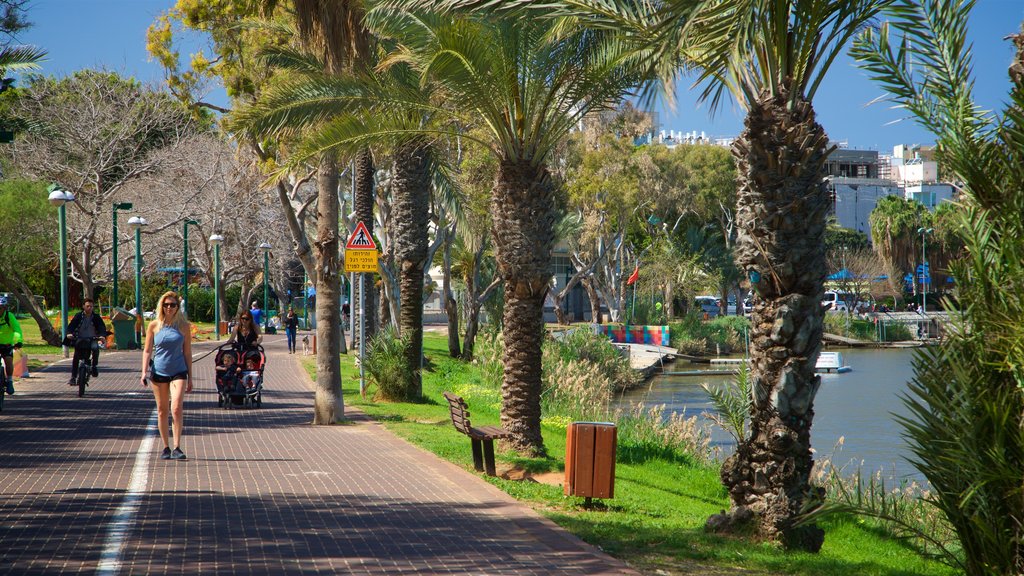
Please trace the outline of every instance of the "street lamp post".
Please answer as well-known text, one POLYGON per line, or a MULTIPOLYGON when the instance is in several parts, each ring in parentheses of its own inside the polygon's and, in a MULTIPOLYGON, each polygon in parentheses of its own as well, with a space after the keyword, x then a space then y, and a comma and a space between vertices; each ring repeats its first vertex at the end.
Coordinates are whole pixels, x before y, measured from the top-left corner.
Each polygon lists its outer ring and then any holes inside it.
POLYGON ((119 266, 118 255, 118 250, 119 240, 118 236, 117 215, 117 210, 127 210, 132 209, 133 205, 131 202, 113 203, 112 218, 113 245, 112 248, 112 283, 111 308, 118 306, 118 270, 119 266))
POLYGON ((927 315, 926 294, 927 294, 926 279, 930 274, 926 254, 926 236, 933 232, 933 228, 928 228, 920 227, 917 232, 921 234, 922 242, 922 259, 921 280, 922 302, 922 311, 927 315))
POLYGON ((263 251, 264 257, 263 284, 264 293, 263 298, 263 303, 264 309, 263 313, 264 325, 264 334, 269 326, 269 299, 268 284, 269 262, 269 254, 272 247, 268 242, 264 242, 259 245, 260 250, 263 251))
MULTIPOLYGON (((61 304, 61 335, 62 345, 67 336, 68 314, 67 279, 67 253, 66 230, 66 202, 75 202, 75 196, 71 193, 63 190, 55 184, 49 187, 48 201, 54 206, 58 207, 59 223, 59 245, 61 304)), ((63 350, 65 358, 68 354, 68 349, 64 345, 63 350)))
POLYGON ((214 310, 215 330, 216 340, 220 340, 221 336, 220 319, 220 280, 221 276, 220 263, 220 247, 224 240, 224 236, 219 234, 212 234, 209 239, 210 243, 214 246, 215 269, 214 276, 215 306, 214 310))
POLYGON ((187 316, 188 290, 188 225, 199 225, 198 221, 190 219, 184 220, 183 239, 183 283, 181 312, 187 316))
MULTIPOLYGON (((141 272, 142 268, 141 243, 141 229, 149 224, 145 218, 134 216, 129 219, 128 224, 135 234, 135 308, 137 317, 143 317, 144 309, 142 298, 141 272)), ((138 329, 136 329, 136 342, 141 348, 142 340, 141 335, 138 329)), ((142 325, 136 322, 137 327, 142 325)))

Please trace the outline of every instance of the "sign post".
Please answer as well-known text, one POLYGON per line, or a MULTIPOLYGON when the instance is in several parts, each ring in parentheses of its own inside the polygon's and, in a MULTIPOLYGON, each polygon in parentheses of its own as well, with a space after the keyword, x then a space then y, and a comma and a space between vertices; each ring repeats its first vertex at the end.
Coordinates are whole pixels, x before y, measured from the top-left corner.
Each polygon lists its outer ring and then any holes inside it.
POLYGON ((365 345, 365 273, 375 273, 378 269, 378 260, 379 256, 375 242, 362 221, 360 221, 346 242, 345 261, 345 269, 347 273, 359 272, 359 293, 360 301, 359 305, 360 325, 359 349, 360 371, 360 395, 365 398, 365 374, 364 367, 365 345))

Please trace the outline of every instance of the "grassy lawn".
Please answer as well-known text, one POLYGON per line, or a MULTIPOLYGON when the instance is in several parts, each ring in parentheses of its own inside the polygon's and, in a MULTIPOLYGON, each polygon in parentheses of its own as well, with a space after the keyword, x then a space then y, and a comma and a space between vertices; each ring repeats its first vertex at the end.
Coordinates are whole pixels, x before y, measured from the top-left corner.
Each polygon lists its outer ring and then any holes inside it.
MULTIPOLYGON (((820 554, 788 553, 771 544, 749 542, 707 533, 702 529, 708 516, 728 507, 727 497, 719 481, 717 468, 694 462, 681 456, 666 459, 659 451, 619 443, 616 466, 615 497, 585 510, 582 498, 564 496, 561 487, 537 482, 484 478, 588 542, 650 574, 737 574, 937 575, 954 573, 943 565, 923 559, 910 545, 887 537, 879 527, 855 517, 841 517, 825 523, 826 541, 820 554)), ((359 396, 355 353, 342 357, 344 399, 384 424, 391 432, 468 470, 473 470, 469 440, 453 429, 441 392, 448 389, 466 398, 476 424, 499 424, 500 393, 484 379, 479 366, 451 359, 447 354, 446 336, 425 335, 426 354, 430 362, 423 378, 424 403, 383 403, 370 401, 374 388, 370 385, 366 401, 359 396)), ((526 459, 507 453, 497 455, 499 471, 513 467, 536 474, 564 472, 565 419, 544 417, 543 434, 549 458, 526 459)), ((315 379, 315 358, 298 357, 308 373, 315 379)))

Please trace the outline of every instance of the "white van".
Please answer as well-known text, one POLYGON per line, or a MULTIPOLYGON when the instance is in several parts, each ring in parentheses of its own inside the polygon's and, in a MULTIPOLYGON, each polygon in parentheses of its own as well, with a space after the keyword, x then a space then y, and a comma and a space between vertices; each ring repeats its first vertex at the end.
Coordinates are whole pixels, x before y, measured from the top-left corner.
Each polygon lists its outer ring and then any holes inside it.
POLYGON ((855 299, 853 294, 840 290, 827 290, 824 294, 822 305, 828 311, 848 311, 849 307, 849 303, 855 299))

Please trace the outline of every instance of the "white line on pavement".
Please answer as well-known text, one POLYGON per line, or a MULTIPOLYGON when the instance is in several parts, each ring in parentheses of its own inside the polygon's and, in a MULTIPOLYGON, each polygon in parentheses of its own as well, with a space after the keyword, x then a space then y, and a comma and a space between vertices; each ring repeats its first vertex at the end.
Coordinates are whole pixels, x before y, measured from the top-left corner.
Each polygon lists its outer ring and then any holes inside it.
POLYGON ((121 567, 121 557, 126 540, 133 527, 140 502, 147 489, 148 481, 148 473, 152 450, 156 440, 157 412, 154 408, 146 429, 146 433, 138 449, 127 492, 122 503, 115 513, 108 527, 104 547, 97 570, 97 574, 106 575, 117 575, 121 567))

